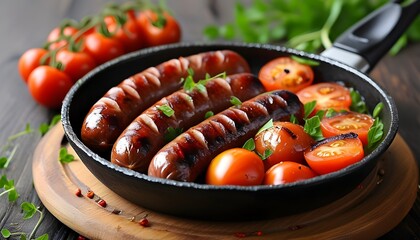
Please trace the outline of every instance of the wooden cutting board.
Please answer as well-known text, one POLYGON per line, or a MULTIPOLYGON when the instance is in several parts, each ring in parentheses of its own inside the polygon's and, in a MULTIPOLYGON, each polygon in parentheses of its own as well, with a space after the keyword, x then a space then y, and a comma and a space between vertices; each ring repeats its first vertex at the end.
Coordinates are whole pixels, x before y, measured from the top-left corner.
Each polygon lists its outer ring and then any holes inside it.
MULTIPOLYGON (((72 229, 82 235, 91 239, 237 239, 241 237, 252 239, 301 239, 305 238, 322 239, 374 239, 384 234, 397 225, 409 211, 415 200, 418 188, 418 167, 411 151, 402 138, 398 135, 373 172, 352 192, 333 203, 315 210, 292 216, 266 220, 239 222, 222 222, 200 221, 175 217, 151 211, 131 203, 122 198, 110 190, 95 178, 79 159, 67 164, 61 164, 58 160, 59 151, 63 135, 62 125, 57 125, 43 138, 35 151, 33 161, 33 175, 35 188, 41 200, 47 209, 58 219, 72 229), (150 224, 145 228, 138 223, 145 216, 150 224), (92 199, 86 196, 89 189, 95 194, 92 199), (106 201, 107 207, 100 206, 101 200, 106 201), (77 189, 81 190, 82 196, 76 196, 77 189)), ((66 148, 77 157, 71 147, 66 148)))

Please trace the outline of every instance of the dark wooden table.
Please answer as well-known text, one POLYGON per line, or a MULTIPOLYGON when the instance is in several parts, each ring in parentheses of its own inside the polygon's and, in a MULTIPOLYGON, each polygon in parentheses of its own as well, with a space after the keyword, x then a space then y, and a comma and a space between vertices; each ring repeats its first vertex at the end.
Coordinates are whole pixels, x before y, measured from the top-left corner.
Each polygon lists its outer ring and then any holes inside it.
MULTIPOLYGON (((36 104, 32 99, 18 73, 17 68, 18 59, 23 52, 30 48, 42 46, 48 33, 64 18, 73 18, 79 20, 84 16, 97 13, 108 0, 40 0, 36 1, 20 0, 3 0, 0 4, 0 115, 0 146, 3 147, 7 142, 7 137, 23 130, 28 122, 32 128, 37 128, 41 123, 48 122, 56 113, 36 104)), ((420 44, 412 44, 395 57, 386 56, 370 74, 378 83, 390 93, 396 102, 398 108, 400 120, 399 133, 409 145, 417 160, 420 161, 420 48, 420 44)), ((35 235, 36 237, 48 232, 50 239, 75 239, 79 235, 60 222, 43 207, 33 186, 32 179, 32 156, 41 136, 35 132, 18 139, 14 144, 18 146, 16 154, 7 169, 0 170, 1 175, 6 174, 9 179, 14 179, 16 188, 20 195, 17 201, 10 204, 5 196, 0 197, 0 227, 28 233, 35 227, 38 217, 24 221, 20 205, 24 201, 32 202, 46 214, 35 235)), ((211 1, 180 0, 167 2, 169 6, 178 18, 183 29, 183 41, 203 41, 202 29, 210 23, 223 23, 231 20, 234 1, 211 1)), ((408 215, 398 226, 381 238, 385 239, 420 239, 420 193, 417 200, 408 215)))

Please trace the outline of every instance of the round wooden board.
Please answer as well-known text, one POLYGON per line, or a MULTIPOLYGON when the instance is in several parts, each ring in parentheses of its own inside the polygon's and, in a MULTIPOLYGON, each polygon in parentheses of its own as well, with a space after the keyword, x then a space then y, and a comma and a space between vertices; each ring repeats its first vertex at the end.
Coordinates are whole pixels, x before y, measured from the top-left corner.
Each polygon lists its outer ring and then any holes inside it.
MULTIPOLYGON (((59 151, 63 137, 63 130, 61 125, 57 125, 42 139, 35 151, 33 161, 33 175, 35 188, 42 202, 51 213, 62 222, 80 234, 91 239, 238 239, 238 233, 242 233, 249 238, 266 239, 302 239, 306 238, 321 239, 374 239, 384 234, 394 227, 401 221, 411 208, 416 198, 418 186, 418 166, 409 148, 402 138, 398 135, 373 172, 352 192, 335 202, 315 210, 292 216, 265 220, 241 222, 220 222, 200 221, 175 217, 151 211, 130 203, 110 190, 95 178, 79 159, 66 164, 61 164, 58 160, 59 151), (138 221, 146 216, 150 224, 147 228, 141 226, 138 221), (97 204, 100 200, 104 200, 108 203, 105 208, 97 204), (92 199, 87 197, 88 189, 95 193, 92 199), (81 189, 82 196, 76 196, 76 189, 81 189)), ((66 145, 69 152, 77 156, 70 147, 66 145)))

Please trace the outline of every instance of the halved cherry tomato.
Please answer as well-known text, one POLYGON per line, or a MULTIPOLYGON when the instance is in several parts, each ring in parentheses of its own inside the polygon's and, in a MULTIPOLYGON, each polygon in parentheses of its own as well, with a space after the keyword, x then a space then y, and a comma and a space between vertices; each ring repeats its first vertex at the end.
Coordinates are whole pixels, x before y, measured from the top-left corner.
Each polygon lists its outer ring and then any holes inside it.
POLYGON ((261 69, 258 76, 267 91, 282 89, 288 90, 296 93, 300 90, 312 84, 314 78, 314 74, 312 69, 310 66, 299 63, 295 61, 289 57, 281 57, 273 60, 264 65, 261 69))
POLYGON ((314 141, 310 135, 305 132, 302 126, 289 122, 274 122, 272 127, 260 133, 255 136, 255 149, 262 157, 266 153, 268 148, 271 155, 263 161, 266 170, 278 163, 284 161, 290 161, 300 163, 304 163, 303 153, 314 141))
POLYGON ((114 37, 106 37, 98 32, 94 32, 89 34, 85 37, 84 44, 84 51, 92 56, 95 60, 98 65, 115 58, 125 53, 122 44, 114 37))
POLYGON ((264 167, 262 160, 256 153, 242 148, 232 148, 221 153, 212 160, 208 168, 206 176, 206 183, 214 185, 241 185, 243 186, 258 185, 262 183, 265 174, 264 167))
MULTIPOLYGON (((51 43, 48 48, 52 50, 55 49, 57 49, 64 46, 67 42, 66 40, 57 40, 61 37, 60 34, 60 29, 61 28, 57 27, 50 32, 47 38, 47 40, 50 44, 51 43)), ((66 37, 72 36, 78 32, 78 29, 74 27, 68 26, 64 28, 62 34, 66 37)))
POLYGON ((23 81, 26 83, 28 82, 28 78, 31 72, 36 68, 41 65, 41 60, 44 55, 48 53, 49 52, 45 49, 41 48, 34 48, 26 51, 20 58, 18 64, 18 69, 23 81))
POLYGON ((304 104, 316 100, 316 106, 314 112, 321 110, 326 110, 330 108, 337 111, 346 110, 348 111, 351 104, 351 100, 350 91, 345 87, 337 83, 331 82, 324 82, 322 83, 314 84, 299 91, 297 94, 300 100, 304 104))
POLYGON ((141 30, 145 39, 146 45, 147 47, 154 46, 162 45, 172 43, 179 42, 181 37, 181 29, 179 24, 176 19, 166 12, 160 13, 150 10, 145 10, 140 12, 137 18, 137 23, 141 30))
POLYGON ((28 79, 28 85, 29 91, 36 102, 46 107, 55 109, 60 107, 63 100, 65 96, 70 89, 72 87, 73 83, 68 75, 57 69, 47 65, 42 65, 33 70, 28 79))
POLYGON ((278 163, 273 166, 266 172, 264 180, 264 185, 276 185, 295 182, 298 181, 312 178, 318 176, 313 170, 306 166, 295 162, 285 161, 287 162, 282 162, 278 163))
POLYGON ((93 58, 88 54, 84 52, 73 52, 66 49, 62 49, 57 52, 56 57, 56 61, 63 63, 63 72, 67 74, 72 80, 74 82, 75 82, 82 77, 91 70, 97 66, 93 58))
POLYGON ((364 145, 367 145, 368 137, 367 137, 369 129, 373 125, 374 119, 370 116, 366 114, 363 114, 355 112, 346 112, 330 117, 324 117, 321 122, 321 130, 324 137, 330 137, 341 134, 346 133, 352 132, 356 133, 364 145))
POLYGON ((357 162, 361 160, 364 156, 363 144, 356 134, 352 133, 348 133, 324 139, 313 147, 305 151, 304 156, 308 164, 313 170, 319 174, 325 174, 337 171, 357 162))
POLYGON ((132 12, 127 14, 127 20, 122 27, 117 22, 114 17, 108 15, 105 19, 108 29, 108 31, 112 33, 117 40, 123 45, 125 52, 130 52, 141 49, 145 45, 141 30, 138 25, 132 12))

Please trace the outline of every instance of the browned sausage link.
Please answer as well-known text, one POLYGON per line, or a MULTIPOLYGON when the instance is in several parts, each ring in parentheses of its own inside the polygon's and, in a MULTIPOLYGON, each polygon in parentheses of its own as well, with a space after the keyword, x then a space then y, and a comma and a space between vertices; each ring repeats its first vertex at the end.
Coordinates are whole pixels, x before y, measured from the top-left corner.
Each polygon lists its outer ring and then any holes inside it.
POLYGON ((179 89, 181 85, 181 79, 188 76, 188 68, 194 70, 194 79, 203 79, 206 73, 214 75, 224 72, 227 74, 232 74, 250 71, 248 63, 238 54, 229 50, 223 50, 196 54, 185 58, 173 59, 154 67, 149 68, 123 81, 117 86, 110 89, 91 109, 85 118, 82 127, 81 133, 82 141, 89 147, 97 151, 108 151, 121 133, 131 122, 137 116, 151 105, 163 97, 166 96, 179 89))
POLYGON ((206 169, 213 158, 218 154, 225 150, 236 147, 242 146, 245 141, 253 137, 264 124, 271 119, 275 121, 289 120, 293 113, 300 121, 303 116, 303 106, 296 95, 290 92, 282 90, 265 93, 245 102, 238 108, 233 107, 219 113, 197 125, 191 128, 163 147, 154 157, 149 165, 148 174, 152 176, 182 181, 195 181, 206 169))
POLYGON ((226 79, 220 78, 213 79, 205 83, 205 91, 195 88, 191 91, 180 90, 162 99, 151 107, 146 110, 141 114, 127 127, 114 144, 111 155, 111 161, 116 164, 122 166, 141 172, 147 172, 150 161, 157 151, 165 145, 165 136, 168 136, 170 130, 184 130, 199 123, 205 119, 205 113, 208 111, 219 112, 231 106, 230 100, 232 96, 239 98, 242 102, 263 93, 264 89, 258 78, 252 74, 248 73, 229 75, 226 79), (174 114, 168 117, 158 108, 165 105, 174 110, 174 114))

